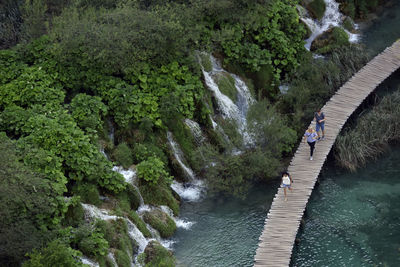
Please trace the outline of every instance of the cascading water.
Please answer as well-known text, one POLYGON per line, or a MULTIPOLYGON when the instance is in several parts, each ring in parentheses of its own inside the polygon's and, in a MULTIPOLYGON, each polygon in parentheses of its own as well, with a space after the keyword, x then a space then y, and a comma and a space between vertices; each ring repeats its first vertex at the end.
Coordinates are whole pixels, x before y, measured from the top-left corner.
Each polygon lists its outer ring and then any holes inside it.
POLYGON ((245 83, 236 75, 229 73, 223 69, 221 67, 215 58, 210 54, 210 59, 212 66, 211 71, 207 72, 202 65, 202 70, 207 87, 212 91, 215 98, 216 98, 219 109, 223 118, 226 119, 231 119, 235 121, 238 125, 239 131, 243 137, 244 142, 246 145, 250 145, 253 143, 247 131, 247 120, 246 118, 248 109, 255 101, 245 83), (236 104, 227 96, 221 92, 219 88, 215 79, 217 76, 222 74, 227 74, 234 79, 235 83, 235 87, 237 91, 237 99, 236 104))
POLYGON ((136 185, 136 178, 137 178, 136 174, 136 170, 130 169, 125 170, 122 166, 114 166, 112 170, 119 173, 124 176, 125 181, 133 186, 137 192, 139 197, 140 202, 139 204, 140 206, 144 205, 144 201, 141 194, 139 189, 136 185))
POLYGON ((184 157, 183 153, 179 147, 179 146, 174 140, 171 132, 167 132, 167 138, 170 146, 174 154, 175 158, 180 165, 190 183, 184 184, 174 181, 171 187, 180 197, 186 200, 191 201, 195 201, 200 199, 202 190, 204 186, 202 182, 195 177, 193 170, 184 163, 184 157))
POLYGON ((192 134, 195 139, 196 143, 199 145, 203 143, 205 139, 205 137, 204 137, 201 129, 199 124, 196 122, 192 120, 186 118, 184 121, 184 122, 189 128, 192 134))
MULTIPOLYGON (((304 23, 309 27, 312 33, 310 37, 306 41, 306 46, 305 44, 306 49, 310 50, 311 45, 314 40, 321 34, 326 31, 331 27, 338 27, 342 23, 343 17, 339 10, 339 4, 334 0, 324 0, 326 5, 326 9, 323 18, 319 21, 315 20, 308 16, 301 18, 304 23)), ((358 34, 353 34, 347 31, 346 32, 348 33, 350 42, 357 42, 359 38, 358 34)))
POLYGON ((172 210, 167 206, 160 206, 161 210, 167 214, 174 220, 177 227, 182 228, 187 230, 195 223, 193 222, 186 221, 180 218, 175 217, 172 210))
POLYGON ((86 257, 81 257, 81 262, 84 264, 88 265, 92 267, 99 267, 100 265, 96 262, 86 257))

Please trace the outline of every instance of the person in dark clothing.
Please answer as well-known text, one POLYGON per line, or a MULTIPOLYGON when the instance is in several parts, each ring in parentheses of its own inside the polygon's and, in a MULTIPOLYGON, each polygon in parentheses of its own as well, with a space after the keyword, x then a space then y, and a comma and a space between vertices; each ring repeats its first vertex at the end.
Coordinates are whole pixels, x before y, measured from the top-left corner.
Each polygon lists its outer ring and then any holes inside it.
POLYGON ((314 115, 314 116, 316 123, 316 130, 318 137, 317 141, 318 140, 323 140, 325 136, 324 125, 325 121, 326 121, 324 113, 320 110, 322 109, 318 109, 318 110, 314 115), (322 133, 322 137, 320 137, 320 133, 319 132, 321 128, 322 133))

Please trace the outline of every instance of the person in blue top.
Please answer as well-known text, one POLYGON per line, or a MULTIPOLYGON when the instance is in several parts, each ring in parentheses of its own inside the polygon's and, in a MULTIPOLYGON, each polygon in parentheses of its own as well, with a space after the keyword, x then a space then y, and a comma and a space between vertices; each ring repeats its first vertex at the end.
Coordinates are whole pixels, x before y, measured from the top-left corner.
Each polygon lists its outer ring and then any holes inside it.
POLYGON ((318 109, 318 110, 314 115, 314 116, 316 123, 316 130, 318 137, 317 141, 318 140, 324 140, 324 134, 325 136, 324 128, 324 124, 326 120, 325 117, 324 113, 320 110, 322 109, 318 109), (322 134, 322 139, 319 132, 321 128, 322 134))
POLYGON ((304 140, 305 142, 306 140, 310 147, 310 160, 313 160, 313 153, 315 148, 315 144, 317 140, 317 135, 312 127, 310 126, 306 132, 305 132, 304 136, 304 140))

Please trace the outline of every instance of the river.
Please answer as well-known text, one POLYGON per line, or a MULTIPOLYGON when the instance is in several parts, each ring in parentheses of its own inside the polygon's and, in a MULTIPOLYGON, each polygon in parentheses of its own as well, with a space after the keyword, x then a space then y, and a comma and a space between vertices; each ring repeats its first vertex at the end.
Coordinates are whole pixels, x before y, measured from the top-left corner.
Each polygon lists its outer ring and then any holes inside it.
MULTIPOLYGON (((400 266, 400 209, 398 204, 400 200, 400 147, 396 147, 376 161, 371 163, 365 168, 353 173, 342 170, 331 163, 327 164, 320 176, 320 184, 314 191, 307 208, 304 227, 299 232, 298 237, 300 241, 295 247, 291 265, 296 266, 400 266)), ((182 204, 180 217, 194 223, 189 230, 178 229, 173 238, 175 243, 173 247, 179 266, 252 266, 259 235, 263 228, 265 219, 278 183, 254 187, 246 200, 211 198, 206 198, 199 202, 187 202, 182 204)), ((400 0, 395 5, 386 11, 370 26, 365 28, 360 40, 376 54, 400 37, 400 0)), ((399 70, 380 87, 396 87, 400 85, 399 70)))

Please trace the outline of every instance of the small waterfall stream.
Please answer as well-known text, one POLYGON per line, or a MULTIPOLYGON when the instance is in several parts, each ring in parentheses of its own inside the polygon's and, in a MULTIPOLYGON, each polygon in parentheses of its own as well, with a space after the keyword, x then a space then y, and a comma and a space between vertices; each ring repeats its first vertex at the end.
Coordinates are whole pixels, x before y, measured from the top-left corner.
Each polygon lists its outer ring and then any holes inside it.
MULTIPOLYGON (((202 65, 202 70, 206 84, 209 89, 213 94, 217 101, 219 110, 221 114, 224 119, 231 119, 235 121, 238 125, 238 129, 243 138, 245 145, 251 145, 253 142, 247 131, 247 112, 251 104, 253 104, 255 101, 251 94, 249 89, 246 85, 244 81, 242 80, 236 75, 229 73, 222 68, 216 58, 211 55, 209 55, 212 66, 211 71, 207 72, 202 65), (236 104, 226 95, 221 92, 217 84, 216 80, 217 76, 222 74, 226 74, 234 79, 235 87, 237 91, 237 99, 236 104)), ((212 127, 216 127, 216 123, 214 122, 212 127)))
MULTIPOLYGON (((305 46, 307 50, 310 50, 311 45, 314 40, 321 34, 326 31, 331 27, 337 27, 341 25, 343 19, 343 15, 339 12, 339 4, 334 0, 324 0, 326 5, 326 9, 323 17, 320 21, 314 20, 309 15, 300 19, 309 27, 312 32, 311 36, 306 40, 306 44, 305 46)), ((357 42, 359 38, 359 34, 355 34, 345 31, 348 33, 350 42, 357 42)))
POLYGON ((189 201, 196 201, 200 199, 204 186, 203 182, 195 177, 193 170, 184 163, 184 155, 179 146, 175 141, 171 132, 167 131, 167 138, 170 146, 174 154, 175 158, 181 167, 185 174, 189 182, 184 184, 173 180, 171 187, 182 199, 189 201))

